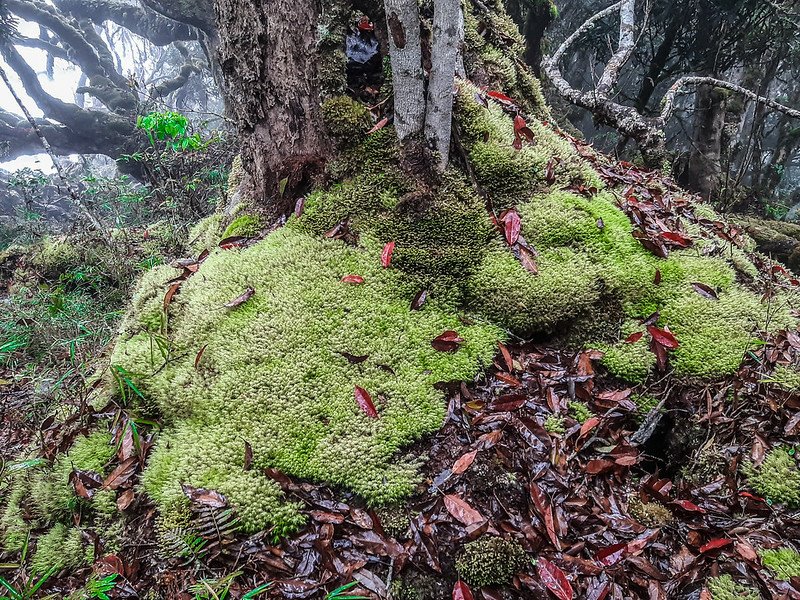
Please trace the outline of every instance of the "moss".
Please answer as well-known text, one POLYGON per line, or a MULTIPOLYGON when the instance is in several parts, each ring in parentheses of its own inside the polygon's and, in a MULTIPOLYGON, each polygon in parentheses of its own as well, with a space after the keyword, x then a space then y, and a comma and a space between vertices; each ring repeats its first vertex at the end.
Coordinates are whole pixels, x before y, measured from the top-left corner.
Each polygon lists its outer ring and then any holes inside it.
POLYGON ((31 569, 34 574, 42 575, 54 567, 58 569, 76 569, 94 561, 94 550, 93 545, 84 542, 81 530, 75 527, 71 527, 58 523, 37 540, 36 549, 32 557, 31 569))
POLYGON ((478 588, 489 585, 503 585, 509 583, 514 575, 523 568, 527 561, 527 554, 518 542, 497 537, 485 536, 476 540, 465 544, 462 552, 456 562, 456 569, 460 577, 469 584, 478 588))
POLYGON ((589 407, 585 402, 579 401, 569 401, 569 414, 578 422, 582 424, 594 415, 593 414, 589 407))
POLYGON ((708 580, 707 586, 713 600, 760 600, 761 596, 754 588, 742 585, 735 582, 730 575, 725 574, 718 577, 713 577, 708 580))
POLYGON ((653 396, 645 394, 638 394, 631 397, 631 400, 637 405, 637 412, 640 419, 644 419, 648 414, 660 404, 660 400, 653 396))
POLYGON ((355 142, 372 127, 372 119, 368 109, 361 103, 346 95, 339 95, 325 100, 322 104, 323 119, 333 138, 340 142, 355 142))
POLYGON ((498 249, 490 252, 467 284, 467 292, 470 296, 470 306, 503 326, 521 335, 552 332, 560 325, 587 310, 598 301, 600 294, 597 283, 597 272, 587 258, 567 248, 542 252, 537 259, 538 274, 534 275, 525 270, 519 261, 508 250, 498 249))
POLYGON ((51 469, 36 474, 32 479, 30 487, 30 498, 37 515, 46 522, 51 522, 69 517, 80 501, 68 479, 73 469, 93 471, 102 474, 115 451, 110 434, 105 432, 97 432, 85 437, 79 437, 67 453, 56 459, 51 469))
POLYGON ((786 547, 776 549, 760 550, 759 554, 761 558, 762 564, 775 574, 776 579, 787 581, 794 577, 800 577, 800 554, 791 548, 786 547))
POLYGON ((746 476, 748 485, 771 503, 782 503, 793 507, 800 506, 800 471, 793 456, 786 447, 778 447, 768 452, 761 466, 755 467, 749 464, 745 464, 743 469, 746 476))
POLYGON ((209 250, 217 246, 222 237, 222 229, 224 220, 224 216, 220 213, 215 213, 201 220, 190 230, 188 238, 188 246, 191 252, 196 256, 200 254, 205 250, 209 250))
POLYGON ((546 419, 544 423, 544 427, 547 432, 558 435, 563 434, 566 430, 564 419, 562 416, 558 415, 550 414, 546 419))
POLYGON ((241 155, 239 154, 233 159, 228 176, 228 193, 231 197, 238 192, 244 176, 244 169, 241 155))
POLYGON ((655 366, 656 358, 649 348, 645 337, 634 343, 621 342, 611 345, 601 343, 589 344, 589 346, 601 350, 604 354, 600 362, 608 371, 613 376, 628 382, 634 383, 644 381, 655 366))
POLYGON ((784 365, 780 365, 775 368, 773 375, 765 381, 772 383, 785 390, 793 392, 800 391, 800 370, 784 365))
POLYGON ((0 521, 0 531, 2 535, 2 547, 5 552, 18 553, 22 551, 25 546, 31 527, 25 520, 22 504, 25 500, 29 492, 28 483, 26 479, 19 478, 12 486, 5 499, 5 506, 0 521))
POLYGON ((263 222, 261 218, 256 215, 245 214, 238 217, 231 222, 222 234, 221 239, 225 239, 231 237, 253 237, 259 234, 263 227, 263 222))
POLYGON ((158 276, 148 277, 124 326, 124 333, 114 351, 112 361, 139 375, 140 388, 167 423, 143 476, 143 486, 163 511, 179 509, 184 501, 178 482, 221 490, 237 509, 245 529, 252 531, 273 525, 282 533, 300 524, 296 506, 286 501, 276 483, 262 474, 263 467, 276 467, 293 476, 342 485, 361 494, 372 504, 391 503, 411 492, 417 479, 416 461, 398 457, 397 452, 422 435, 439 429, 446 412, 442 394, 432 386, 436 382, 472 378, 482 365, 490 363, 500 332, 488 325, 465 326, 433 299, 420 311, 408 310, 413 294, 402 271, 380 267, 380 246, 356 249, 338 241, 316 239, 288 226, 245 250, 213 251, 198 274, 186 281, 169 308, 171 361, 153 353, 148 329, 163 292, 153 288, 158 276), (456 353, 434 351, 430 341, 447 329, 457 329, 467 342, 456 353), (353 396, 356 384, 370 392, 381 418, 372 420, 360 410, 353 396), (241 307, 226 310, 222 307, 250 286, 256 294, 241 307), (243 472, 244 440, 249 440, 254 452, 254 469, 243 472), (359 286, 341 284, 342 276, 357 273, 366 280, 359 286), (370 356, 366 362, 352 366, 341 352, 370 356), (193 363, 201 347, 207 347, 197 369, 193 363))
POLYGON ((376 512, 385 531, 396 538, 402 538, 406 536, 409 530, 410 522, 406 508, 402 505, 388 505, 390 506, 379 507, 376 512))
POLYGON ((628 511, 631 516, 643 525, 650 528, 663 527, 674 521, 674 516, 668 508, 659 502, 653 501, 647 503, 643 503, 637 494, 634 494, 628 502, 628 511))

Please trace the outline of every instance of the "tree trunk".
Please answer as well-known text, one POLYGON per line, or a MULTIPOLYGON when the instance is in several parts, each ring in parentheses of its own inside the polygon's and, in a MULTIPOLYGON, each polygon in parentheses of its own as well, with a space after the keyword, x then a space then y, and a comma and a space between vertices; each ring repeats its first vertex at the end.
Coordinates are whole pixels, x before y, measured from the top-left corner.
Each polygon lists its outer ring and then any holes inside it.
POLYGON ((404 142, 422 133, 425 122, 425 99, 420 30, 419 11, 417 0, 385 0, 385 9, 389 36, 390 54, 393 76, 395 114, 395 127, 400 141, 404 142))
POLYGON ((719 189, 721 170, 722 137, 724 124, 725 112, 724 108, 726 95, 724 91, 708 85, 704 85, 698 89, 695 104, 692 150, 690 154, 687 172, 687 186, 707 200, 714 199, 719 189))
POLYGON ((460 0, 435 0, 435 8, 433 24, 432 64, 428 89, 428 98, 426 112, 425 132, 429 144, 438 154, 438 169, 443 172, 448 165, 452 123, 454 81, 464 25, 464 18, 460 0))
POLYGON ((548 1, 537 1, 528 8, 524 29, 524 34, 526 42, 525 61, 532 69, 537 77, 541 77, 541 64, 543 56, 542 47, 545 31, 552 21, 551 3, 548 1))
POLYGON ((675 17, 671 21, 665 33, 662 41, 652 58, 646 75, 643 79, 636 100, 636 109, 641 114, 645 114, 651 97, 661 79, 662 74, 665 68, 675 43, 677 35, 680 30, 683 23, 682 15, 676 13, 675 17))
POLYGON ((329 146, 321 116, 317 42, 320 7, 316 0, 215 0, 215 8, 219 38, 218 57, 224 84, 222 89, 228 111, 237 124, 242 142, 242 157, 245 170, 242 194, 273 220, 286 213, 292 204, 294 193, 308 186, 328 152, 329 146))

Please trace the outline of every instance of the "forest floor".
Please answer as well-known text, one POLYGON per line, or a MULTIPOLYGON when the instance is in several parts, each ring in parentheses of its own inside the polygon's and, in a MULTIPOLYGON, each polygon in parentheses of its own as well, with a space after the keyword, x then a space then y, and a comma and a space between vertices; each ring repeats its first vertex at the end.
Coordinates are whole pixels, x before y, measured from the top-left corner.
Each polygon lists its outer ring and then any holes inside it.
MULTIPOLYGON (((710 598, 708 578, 730 573, 763 598, 800 598, 800 578, 793 572, 778 577, 764 565, 759 550, 783 547, 800 537, 800 512, 760 496, 747 485, 746 468, 763 464, 771 448, 794 448, 800 426, 800 395, 764 380, 777 364, 800 364, 800 334, 784 331, 745 356, 738 374, 709 382, 681 379, 667 374, 645 389, 631 387, 605 374, 597 351, 568 351, 552 342, 500 346, 494 365, 474 382, 446 385, 449 408, 443 429, 411 450, 429 458, 422 468, 423 482, 405 505, 373 510, 349 492, 268 472, 290 498, 301 503, 309 525, 288 539, 273 540, 268 531, 246 538, 229 527, 217 495, 197 490, 192 500, 204 543, 178 558, 163 552, 163 541, 156 538, 156 509, 137 484, 155 435, 152 428, 141 426, 136 443, 128 438, 124 411, 113 403, 97 411, 84 402, 88 384, 72 372, 69 353, 60 358, 76 412, 60 423, 33 399, 49 395, 35 377, 18 377, 10 367, 0 371, 0 460, 10 464, 29 444, 38 444, 44 458, 52 458, 98 419, 114 416, 120 443, 108 476, 126 518, 123 546, 110 553, 95 539, 95 564, 82 570, 54 575, 41 590, 64 598, 82 587, 89 575, 115 578, 107 597, 176 599, 246 597, 246 591, 267 582, 263 597, 286 598, 510 599, 515 598, 710 598), (516 542, 485 546, 482 535, 501 533, 516 542), (641 397, 654 399, 648 410, 642 410, 641 397), (573 405, 585 407, 581 414, 567 411, 573 405), (552 413, 571 416, 553 420, 552 413)), ((665 233, 683 205, 668 196, 628 203, 627 211, 643 230, 665 233)), ((651 176, 626 163, 594 165, 607 180, 635 186, 640 196, 651 176)), ((641 241, 659 253, 665 240, 680 245, 681 238, 655 234, 641 241)), ((706 223, 721 236, 735 236, 737 232, 722 224, 706 223)), ((769 266, 771 277, 794 278, 790 272, 769 266)), ((24 568, 7 578, 25 579, 24 568)), ((738 597, 746 597, 744 588, 732 588, 738 597)))

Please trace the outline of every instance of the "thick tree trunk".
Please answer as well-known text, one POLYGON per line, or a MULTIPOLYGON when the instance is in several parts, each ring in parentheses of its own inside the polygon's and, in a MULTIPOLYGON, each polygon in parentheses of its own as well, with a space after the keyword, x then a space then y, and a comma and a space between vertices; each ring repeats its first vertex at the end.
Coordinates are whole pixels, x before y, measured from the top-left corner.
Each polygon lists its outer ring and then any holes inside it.
POLYGON ((721 176, 721 163, 722 141, 725 113, 725 92, 709 85, 704 85, 698 89, 695 104, 692 150, 690 154, 687 172, 687 186, 707 200, 713 200, 718 192, 721 176))
POLYGON ((395 126, 399 139, 403 142, 422 133, 425 123, 425 98, 419 13, 418 0, 385 0, 385 10, 389 36, 390 54, 393 76, 395 115, 395 126))
POLYGON ((215 0, 215 8, 219 38, 218 57, 224 81, 223 90, 228 111, 238 126, 242 141, 242 155, 245 172, 243 183, 244 196, 250 199, 271 218, 285 214, 293 202, 293 192, 306 186, 327 155, 329 147, 321 117, 318 65, 317 36, 320 12, 319 2, 315 0, 215 0))

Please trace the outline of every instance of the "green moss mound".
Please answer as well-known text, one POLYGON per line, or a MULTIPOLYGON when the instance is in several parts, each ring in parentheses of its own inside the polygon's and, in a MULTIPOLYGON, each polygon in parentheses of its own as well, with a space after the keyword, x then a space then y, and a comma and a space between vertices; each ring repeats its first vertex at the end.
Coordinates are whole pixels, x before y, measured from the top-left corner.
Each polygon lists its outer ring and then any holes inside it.
POLYGON ((793 549, 789 547, 765 550, 761 550, 759 553, 763 565, 773 572, 777 579, 787 581, 794 577, 800 577, 800 554, 793 549))
POLYGON ((713 600, 760 600, 761 597, 757 590, 751 587, 742 585, 734 581, 730 575, 725 574, 708 580, 708 589, 713 600))
POLYGON ((460 577, 464 579, 469 584, 478 588, 489 585, 503 585, 509 583, 514 575, 523 568, 527 560, 527 555, 519 542, 491 536, 486 536, 464 545, 463 551, 456 561, 456 569, 460 577))
POLYGON ((94 562, 94 546, 84 541, 82 531, 76 527, 71 527, 58 523, 51 528, 48 532, 38 538, 36 548, 31 565, 31 571, 35 574, 41 575, 53 569, 60 570, 65 568, 70 569, 75 569, 94 562))
POLYGON ((748 485, 771 503, 783 503, 793 507, 800 506, 800 470, 792 453, 785 447, 778 447, 769 452, 760 466, 744 465, 744 471, 747 478, 748 485))
POLYGON ((142 284, 111 361, 135 374, 150 407, 168 423, 143 476, 144 487, 164 511, 179 510, 186 504, 179 483, 220 490, 234 504, 247 531, 275 527, 278 532, 290 531, 301 522, 295 505, 285 501, 276 483, 260 473, 264 467, 276 467, 294 476, 338 484, 356 491, 372 503, 390 502, 409 494, 417 478, 414 460, 397 458, 398 451, 441 425, 446 409, 441 393, 432 387, 438 381, 469 379, 492 358, 500 332, 490 325, 465 326, 433 300, 417 312, 409 309, 416 290, 401 271, 380 267, 380 248, 353 248, 340 241, 322 241, 289 226, 244 251, 214 251, 196 275, 185 282, 170 306, 165 334, 161 314, 166 281, 176 274, 167 269, 154 270, 142 284), (467 342, 454 354, 435 351, 430 342, 443 331, 455 328, 467 342), (354 398, 355 385, 370 392, 379 416, 376 420, 364 414, 354 398), (244 472, 244 441, 253 446, 253 469, 244 472), (238 307, 224 307, 250 287, 254 295, 238 307), (365 278, 362 285, 343 283, 342 278, 353 273, 365 278), (352 365, 346 355, 369 357, 352 365), (200 348, 206 348, 196 368, 195 361, 200 348))

